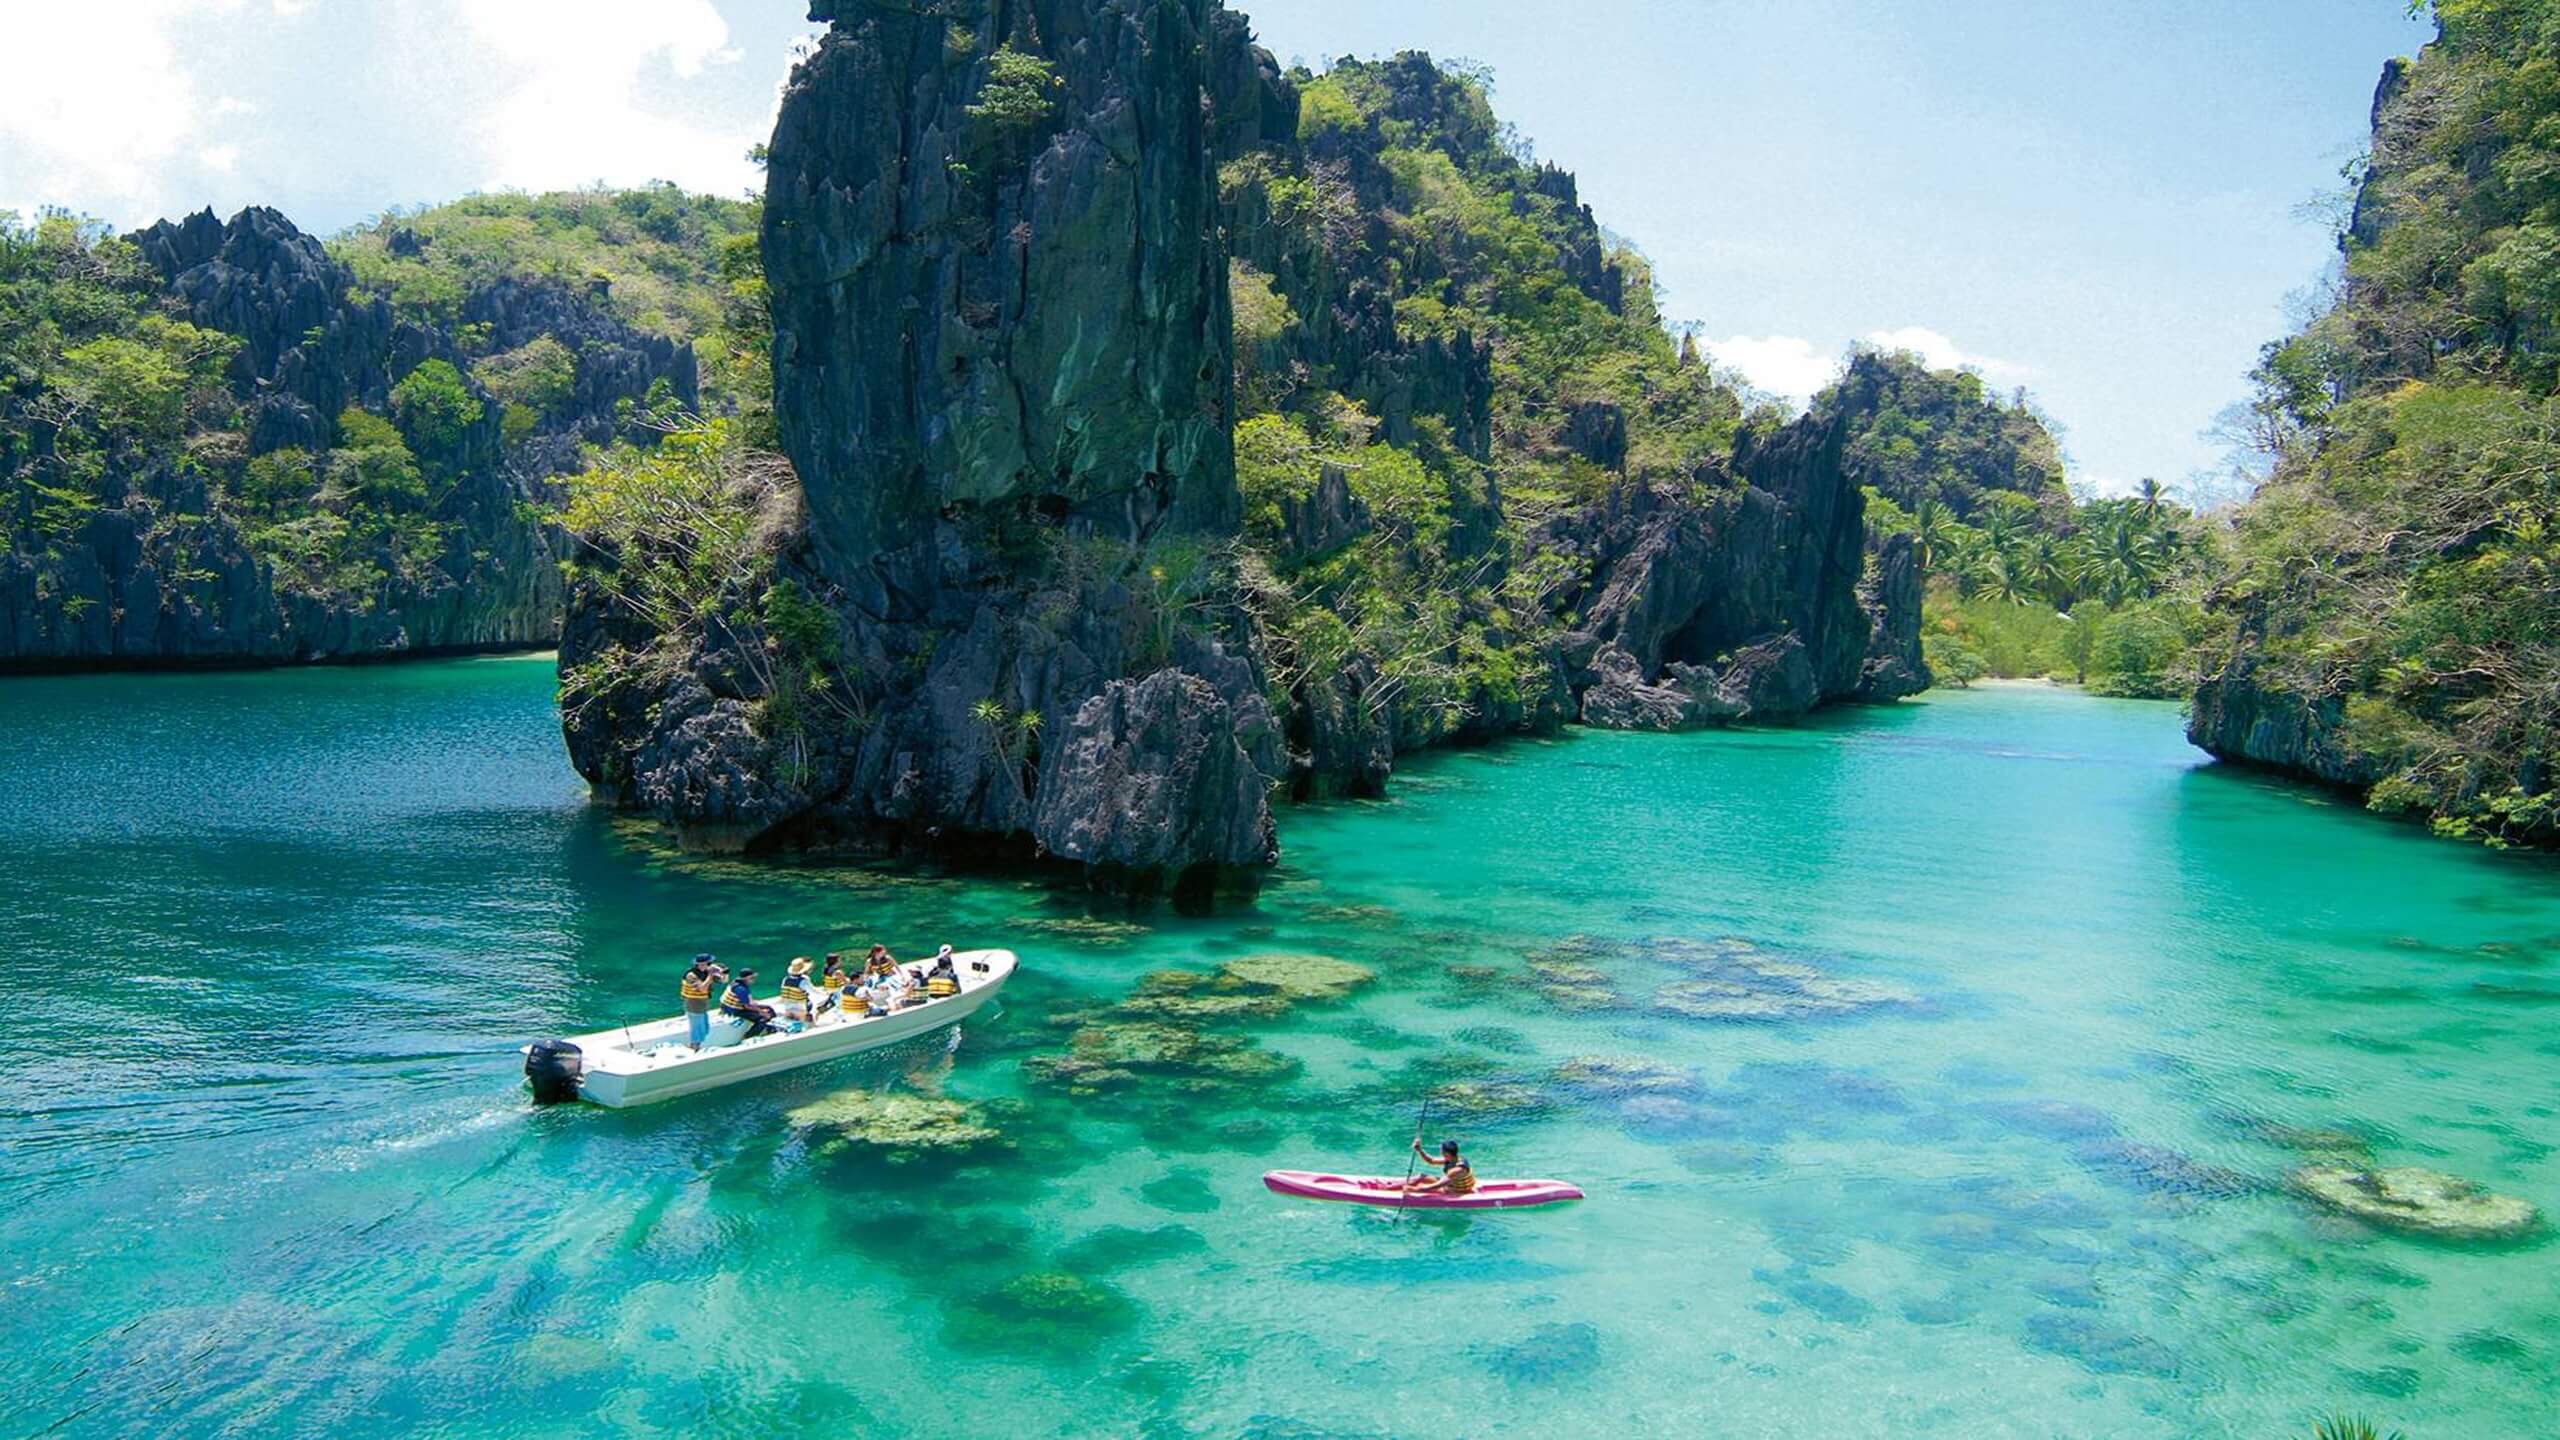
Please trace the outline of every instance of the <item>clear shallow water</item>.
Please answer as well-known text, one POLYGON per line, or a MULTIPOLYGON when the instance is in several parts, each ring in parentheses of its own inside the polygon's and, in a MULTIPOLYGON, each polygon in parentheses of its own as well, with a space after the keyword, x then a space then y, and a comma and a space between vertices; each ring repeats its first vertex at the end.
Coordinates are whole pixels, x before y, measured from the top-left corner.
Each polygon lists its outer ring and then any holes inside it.
POLYGON ((26 680, 0 685, 0 917, 16 954, 0 1080, 0 1433, 954 1434, 1320 1437, 1426 1433, 2053 1436, 2280 1436, 2332 1404, 2369 1411, 2429 1440, 2548 1429, 2560 1333, 2551 1251, 2435 1247, 2326 1220, 2265 1182, 2301 1160, 2274 1126, 2354 1128, 2388 1161, 2448 1169, 2560 1211, 2560 869, 2429 841, 2302 791, 2203 766, 2166 707, 2008 688, 1832 717, 1804 731, 1670 737, 1588 735, 1419 760, 1390 802, 1291 813, 1286 869, 1254 911, 1079 934, 1080 904, 1041 885, 693 861, 592 813, 559 758, 545 663, 480 661, 263 676, 26 680), (531 1110, 517 1085, 515 1043, 669 1011, 676 967, 699 945, 767 962, 880 934, 902 946, 1008 940, 1028 961, 1003 1011, 963 1037, 643 1111, 531 1110), (1068 1096, 1023 1072, 1140 973, 1276 950, 1340 955, 1379 972, 1353 1000, 1223 1029, 1297 1065, 1274 1082, 1068 1096), (1569 1175, 1596 1199, 1559 1212, 1414 1220, 1267 1197, 1256 1177, 1276 1164, 1395 1170, 1423 1089, 1456 1078, 1480 1087, 1457 1121, 1485 1172, 1569 1175), (1663 939, 1742 937, 1821 976, 1899 986, 1914 999, 1846 1017, 1735 1025, 1667 1015, 1651 1003, 1687 952, 1663 939), (925 1089, 984 1106, 1015 1148, 967 1165, 830 1150, 784 1112, 850 1086, 925 1089), (1573 934, 1592 936, 1612 1008, 1567 1012, 1532 984, 1525 957, 1573 934), (1634 1054, 1674 1068, 1643 1092, 1560 1085, 1559 1061, 1634 1054))

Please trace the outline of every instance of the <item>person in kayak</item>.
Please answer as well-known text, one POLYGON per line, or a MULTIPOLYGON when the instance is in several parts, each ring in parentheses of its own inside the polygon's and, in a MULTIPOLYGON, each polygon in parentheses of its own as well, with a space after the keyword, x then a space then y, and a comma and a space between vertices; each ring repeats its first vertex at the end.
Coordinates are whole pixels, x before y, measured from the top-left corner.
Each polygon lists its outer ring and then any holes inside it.
POLYGON ((748 1028, 743 1039, 752 1039, 774 1032, 773 1022, 775 1014, 773 1008, 755 1001, 752 996, 752 982, 757 972, 750 967, 737 972, 721 995, 720 1008, 722 1013, 746 1024, 748 1028))
POLYGON ((1471 1194, 1476 1187, 1471 1164, 1462 1156, 1456 1140, 1444 1140, 1437 1159, 1424 1150, 1418 1137, 1412 1143, 1413 1153, 1425 1164, 1438 1168, 1441 1174, 1418 1176, 1408 1182, 1406 1189, 1409 1194, 1436 1194, 1455 1197, 1471 1194))
POLYGON ((687 1024, 689 1047, 696 1051, 701 1050, 708 1039, 710 1002, 714 993, 725 977, 710 953, 696 955, 691 966, 680 979, 680 997, 687 1024))

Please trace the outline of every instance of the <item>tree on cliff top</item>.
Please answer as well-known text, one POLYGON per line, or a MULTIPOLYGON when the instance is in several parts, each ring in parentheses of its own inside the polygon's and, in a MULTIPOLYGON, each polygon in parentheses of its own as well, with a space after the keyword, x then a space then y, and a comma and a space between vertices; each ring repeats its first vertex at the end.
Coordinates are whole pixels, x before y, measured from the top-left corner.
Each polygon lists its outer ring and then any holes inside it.
POLYGON ((1017 49, 1008 41, 989 57, 988 75, 980 89, 977 101, 966 108, 966 113, 1007 134, 1026 131, 1046 121, 1056 108, 1051 94, 1064 86, 1051 63, 1037 56, 1017 49))

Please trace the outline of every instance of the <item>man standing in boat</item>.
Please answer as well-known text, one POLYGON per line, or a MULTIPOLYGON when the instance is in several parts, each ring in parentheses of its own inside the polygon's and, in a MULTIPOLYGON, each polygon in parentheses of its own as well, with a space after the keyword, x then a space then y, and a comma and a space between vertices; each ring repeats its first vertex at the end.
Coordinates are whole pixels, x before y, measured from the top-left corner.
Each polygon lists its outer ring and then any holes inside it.
POLYGON ((680 996, 686 1020, 690 1049, 700 1051, 708 1039, 710 1005, 715 990, 726 978, 711 953, 697 955, 680 980, 680 996))

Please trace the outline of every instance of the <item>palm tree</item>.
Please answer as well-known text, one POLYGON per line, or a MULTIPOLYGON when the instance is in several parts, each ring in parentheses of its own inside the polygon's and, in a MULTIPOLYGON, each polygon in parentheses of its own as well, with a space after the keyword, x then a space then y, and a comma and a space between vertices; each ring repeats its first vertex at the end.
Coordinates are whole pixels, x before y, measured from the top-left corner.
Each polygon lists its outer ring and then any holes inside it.
POLYGON ((2065 544, 2049 533, 2038 536, 2021 554, 2022 579, 2056 609, 2067 608, 2071 598, 2072 565, 2070 553, 2065 544))
POLYGON ((2150 594, 2167 572, 2173 558, 2174 541, 2164 544, 2159 535, 2131 513, 2120 512, 2100 517, 2079 540, 2081 556, 2075 577, 2083 591, 2095 594, 2112 607, 2150 594))
POLYGON ((2167 493, 2166 488, 2154 478, 2144 477, 2137 485, 2135 496, 2145 517, 2156 520, 2165 502, 2167 493))
POLYGON ((1949 561, 1957 582, 1959 595, 1970 599, 1996 576, 1999 566, 1999 551, 1983 532, 1970 531, 1962 536, 1949 561))
POLYGON ((1945 506, 1935 499, 1927 499, 1920 502, 1913 512, 1916 544, 1921 565, 1926 570, 1937 570, 1951 559, 1957 543, 1956 524, 1945 506))
POLYGON ((1988 583, 1990 591, 1996 598, 2015 604, 2025 604, 2035 598, 2036 588, 2028 576, 2027 551, 2014 549, 1995 553, 1988 583))

